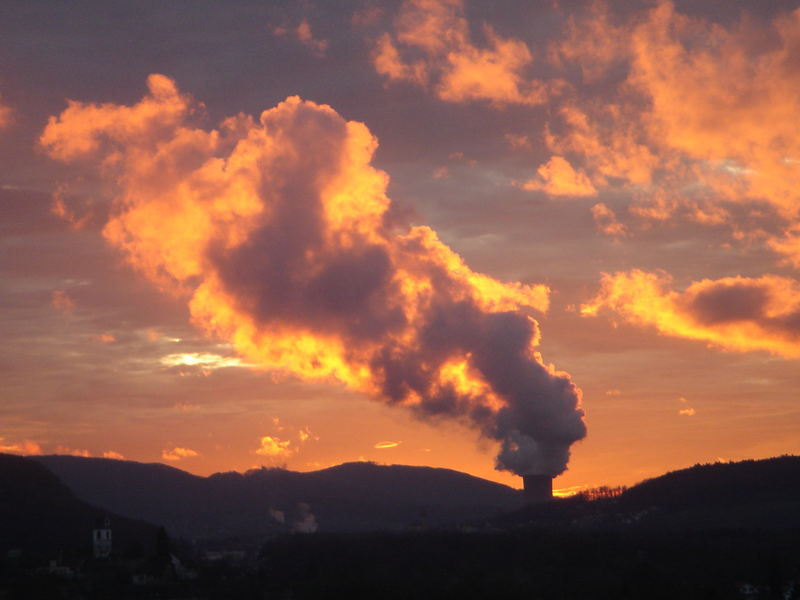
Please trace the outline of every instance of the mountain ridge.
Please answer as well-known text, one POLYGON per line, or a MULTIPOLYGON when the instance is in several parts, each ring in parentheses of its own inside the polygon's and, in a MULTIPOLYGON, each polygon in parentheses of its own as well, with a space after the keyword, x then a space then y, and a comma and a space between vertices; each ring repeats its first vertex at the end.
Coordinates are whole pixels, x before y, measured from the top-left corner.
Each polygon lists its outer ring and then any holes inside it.
POLYGON ((479 528, 488 523, 499 528, 534 527, 634 527, 670 529, 747 528, 757 530, 800 526, 800 456, 786 456, 732 463, 713 463, 676 470, 644 481, 611 498, 590 499, 580 495, 543 505, 525 506, 523 492, 450 469, 355 462, 304 473, 277 468, 252 469, 244 473, 232 471, 201 477, 164 464, 52 455, 32 457, 55 473, 81 498, 113 512, 166 526, 170 532, 188 539, 271 536, 289 530, 301 512, 312 510, 322 532, 404 531, 412 527, 450 528, 466 524, 479 528))
POLYGON ((521 491, 450 469, 367 463, 348 463, 305 473, 279 469, 255 469, 244 473, 232 472, 215 473, 207 477, 196 476, 166 465, 112 459, 49 455, 32 457, 55 473, 80 497, 121 513, 165 525, 172 533, 189 538, 247 535, 267 535, 280 532, 286 526, 270 516, 274 510, 290 515, 301 504, 309 505, 325 531, 355 531, 402 530, 421 518, 435 526, 492 517, 503 511, 519 508, 523 503, 521 491))
POLYGON ((647 479, 610 497, 588 498, 580 494, 548 505, 523 508, 500 517, 494 522, 500 528, 519 527, 626 529, 692 531, 731 530, 770 531, 800 528, 800 456, 785 455, 765 459, 699 464, 647 479))

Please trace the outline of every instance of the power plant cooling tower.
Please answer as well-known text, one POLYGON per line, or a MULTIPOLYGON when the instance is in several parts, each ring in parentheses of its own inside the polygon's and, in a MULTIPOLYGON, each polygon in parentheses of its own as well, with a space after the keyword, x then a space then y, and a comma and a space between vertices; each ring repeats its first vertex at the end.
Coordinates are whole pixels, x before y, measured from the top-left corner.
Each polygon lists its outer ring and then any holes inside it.
POLYGON ((523 476, 524 493, 527 503, 532 504, 536 504, 550 501, 552 498, 552 476, 541 474, 530 474, 523 476))

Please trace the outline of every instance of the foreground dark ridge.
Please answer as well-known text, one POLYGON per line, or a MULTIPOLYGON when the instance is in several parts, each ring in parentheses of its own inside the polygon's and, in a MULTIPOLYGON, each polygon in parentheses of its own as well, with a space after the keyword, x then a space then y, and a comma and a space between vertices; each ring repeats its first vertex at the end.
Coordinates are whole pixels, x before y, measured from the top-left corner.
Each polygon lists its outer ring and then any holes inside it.
POLYGON ((65 549, 88 549, 91 543, 91 532, 99 517, 108 516, 113 521, 115 543, 120 551, 134 545, 146 549, 155 542, 157 527, 151 524, 121 516, 108 511, 105 507, 90 504, 79 499, 54 475, 42 465, 30 459, 14 455, 0 454, 0 555, 13 548, 33 552, 55 552, 65 549))
MULTIPOLYGON (((216 540, 170 541, 152 526, 113 515, 115 548, 110 559, 92 559, 88 534, 102 508, 82 502, 39 462, 52 461, 85 468, 131 469, 145 475, 153 473, 202 486, 211 481, 238 482, 244 490, 308 475, 333 498, 346 492, 365 498, 356 508, 368 512, 368 500, 402 497, 397 488, 407 487, 407 498, 427 498, 424 485, 469 484, 485 490, 482 481, 447 470, 348 464, 307 475, 278 470, 196 477, 165 466, 63 457, 27 458, 0 454, 0 598, 276 598, 362 597, 619 599, 800 598, 800 458, 792 456, 724 464, 699 465, 645 481, 617 497, 592 500, 576 497, 509 511, 493 518, 461 521, 460 527, 443 528, 418 515, 413 527, 391 530, 395 513, 411 506, 399 504, 386 514, 382 533, 318 533, 310 535, 271 533, 231 537, 222 527, 216 540)), ((223 523, 241 506, 247 506, 247 499, 229 497, 217 514, 223 523)), ((121 479, 124 493, 143 499, 151 492, 135 487, 147 480, 121 479)), ((217 517, 209 513, 206 528, 217 517)), ((377 523, 380 512, 368 516, 377 523)))
MULTIPOLYGON (((454 531, 420 523, 402 532, 289 534, 174 543, 168 553, 146 548, 120 548, 108 559, 87 559, 89 521, 99 510, 81 501, 34 459, 0 455, 1 508, 0 544, 0 598, 237 598, 423 598, 670 599, 800 598, 800 510, 800 458, 788 456, 740 463, 700 465, 645 481, 615 498, 589 500, 577 497, 509 512, 495 519, 475 521, 454 531), (48 570, 53 561, 77 575, 59 576, 48 570), (13 558, 7 549, 24 548, 22 558, 13 558), (135 577, 150 576, 143 586, 135 577)), ((383 491, 401 473, 404 484, 412 488, 421 481, 462 481, 460 474, 434 469, 345 465, 313 474, 325 481, 331 478, 370 498, 372 481, 383 491)), ((155 471, 195 482, 218 479, 242 482, 299 475, 280 470, 199 478, 157 465, 155 471)), ((127 520, 114 517, 116 542, 127 520)), ((70 458, 63 463, 86 465, 94 461, 70 458)), ((148 465, 126 465, 149 474, 148 465)), ((128 484, 127 493, 141 496, 139 489, 128 484)), ((143 525, 151 540, 156 528, 143 525)))

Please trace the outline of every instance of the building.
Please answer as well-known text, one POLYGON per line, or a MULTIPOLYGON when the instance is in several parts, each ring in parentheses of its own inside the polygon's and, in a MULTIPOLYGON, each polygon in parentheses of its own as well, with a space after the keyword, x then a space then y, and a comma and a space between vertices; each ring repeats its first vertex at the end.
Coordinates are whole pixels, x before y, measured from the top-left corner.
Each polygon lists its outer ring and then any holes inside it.
POLYGON ((112 545, 112 533, 110 520, 107 516, 102 519, 98 519, 98 522, 93 530, 92 536, 93 544, 93 556, 96 558, 107 558, 111 555, 112 545))

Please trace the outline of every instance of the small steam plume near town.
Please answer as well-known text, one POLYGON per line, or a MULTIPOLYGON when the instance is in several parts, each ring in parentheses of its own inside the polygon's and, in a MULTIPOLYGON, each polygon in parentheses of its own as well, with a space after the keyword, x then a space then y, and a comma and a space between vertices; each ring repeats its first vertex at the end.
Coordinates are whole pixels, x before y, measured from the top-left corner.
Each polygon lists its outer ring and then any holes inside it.
POLYGON ((186 299, 194 324, 209 335, 229 340, 249 363, 311 379, 335 380, 388 404, 405 407, 423 420, 452 419, 499 443, 498 468, 520 474, 557 475, 566 469, 571 445, 586 435, 580 391, 569 375, 544 362, 537 349, 541 333, 533 315, 547 311, 550 292, 545 285, 501 282, 472 270, 428 227, 399 222, 385 193, 389 176, 370 164, 377 142, 364 124, 346 121, 330 107, 291 97, 254 119, 240 113, 210 131, 198 125, 198 105, 165 76, 153 75, 148 79, 149 93, 133 106, 71 102, 58 117, 51 117, 39 143, 53 159, 96 166, 117 189, 103 233, 108 242, 122 251, 134 268, 163 289, 186 299))
POLYGON ((315 515, 312 511, 310 504, 303 502, 299 502, 296 506, 294 511, 288 519, 285 511, 270 507, 268 512, 272 520, 276 523, 287 528, 293 533, 313 533, 317 532, 319 525, 315 515))
POLYGON ((292 532, 297 533, 315 533, 318 529, 318 523, 315 516, 311 510, 311 506, 309 504, 300 502, 297 507, 297 518, 292 524, 292 532))

